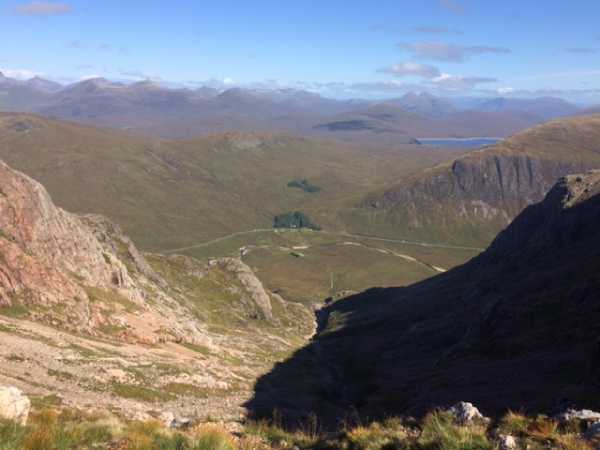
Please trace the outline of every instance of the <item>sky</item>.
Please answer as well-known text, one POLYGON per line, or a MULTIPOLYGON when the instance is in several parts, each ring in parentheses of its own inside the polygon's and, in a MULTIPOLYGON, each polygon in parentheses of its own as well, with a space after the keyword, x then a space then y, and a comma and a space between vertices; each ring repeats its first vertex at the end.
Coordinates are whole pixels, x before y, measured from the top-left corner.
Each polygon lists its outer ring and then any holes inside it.
POLYGON ((305 89, 338 98, 393 98, 409 91, 422 91, 451 96, 557 96, 581 103, 600 103, 600 0, 429 0, 413 1, 391 0, 222 0, 218 2, 201 0, 88 0, 34 1, 0 0, 0 70, 7 76, 25 78, 37 75, 67 83, 96 76, 125 81, 150 79, 171 85, 268 88, 289 87, 305 89))

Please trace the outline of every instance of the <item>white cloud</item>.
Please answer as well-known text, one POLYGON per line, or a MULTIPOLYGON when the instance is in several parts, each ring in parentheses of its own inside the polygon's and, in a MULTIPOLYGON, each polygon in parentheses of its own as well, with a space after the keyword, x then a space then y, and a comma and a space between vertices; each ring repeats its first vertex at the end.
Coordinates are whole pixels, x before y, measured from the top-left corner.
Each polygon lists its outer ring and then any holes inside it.
POLYGON ((503 95, 509 95, 515 92, 515 88, 511 87, 501 87, 496 90, 498 94, 503 95))
POLYGON ((441 88, 455 90, 466 90, 474 88, 479 84, 498 82, 498 79, 487 77, 465 76, 460 76, 444 73, 432 80, 435 85, 441 88))
POLYGON ((412 76, 430 79, 438 77, 442 74, 437 67, 432 66, 409 61, 393 65, 379 70, 379 72, 393 75, 399 77, 412 76))
POLYGON ((72 12, 72 7, 66 3, 59 3, 44 1, 34 1, 15 7, 15 12, 20 15, 39 16, 47 16, 65 14, 72 12))
POLYGON ((85 75, 81 77, 80 77, 78 81, 84 81, 93 79, 102 78, 102 76, 97 74, 92 74, 88 75, 85 75))
POLYGON ((27 80, 41 75, 40 73, 25 69, 0 69, 0 70, 6 77, 21 80, 27 80))
POLYGON ((510 49, 502 47, 482 46, 463 46, 441 42, 417 42, 413 43, 399 43, 399 47, 413 54, 414 58, 419 58, 426 59, 449 62, 462 62, 471 56, 486 54, 502 54, 511 53, 510 49))

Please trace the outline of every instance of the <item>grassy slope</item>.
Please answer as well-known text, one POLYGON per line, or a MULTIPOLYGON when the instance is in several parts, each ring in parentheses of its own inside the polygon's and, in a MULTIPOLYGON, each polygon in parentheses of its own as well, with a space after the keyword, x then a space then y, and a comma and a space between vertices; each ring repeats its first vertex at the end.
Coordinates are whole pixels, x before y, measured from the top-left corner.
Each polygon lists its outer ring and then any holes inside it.
POLYGON ((102 213, 117 221, 136 242, 145 249, 160 250, 181 247, 242 230, 270 227, 275 214, 295 210, 306 212, 317 224, 330 229, 345 229, 340 211, 354 205, 365 192, 381 188, 412 172, 450 158, 452 154, 412 146, 389 149, 378 149, 271 134, 252 135, 230 134, 179 142, 143 139, 112 130, 103 130, 21 114, 0 114, 0 157, 12 166, 34 177, 47 187, 57 204, 73 211, 102 213), (286 186, 292 179, 305 179, 323 188, 319 193, 310 194, 286 186))

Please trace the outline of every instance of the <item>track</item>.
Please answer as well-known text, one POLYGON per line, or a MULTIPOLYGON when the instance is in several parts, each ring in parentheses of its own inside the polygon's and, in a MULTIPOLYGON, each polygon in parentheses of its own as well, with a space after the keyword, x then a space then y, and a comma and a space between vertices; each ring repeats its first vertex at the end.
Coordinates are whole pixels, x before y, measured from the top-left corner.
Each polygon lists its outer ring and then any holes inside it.
MULTIPOLYGON (((325 231, 321 231, 311 230, 310 232, 342 237, 346 238, 365 239, 384 242, 397 243, 408 245, 412 245, 424 247, 462 250, 483 251, 483 248, 465 246, 461 246, 439 243, 432 243, 421 241, 415 241, 404 239, 398 239, 384 238, 376 236, 325 231)), ((252 234, 270 232, 277 233, 282 231, 279 229, 267 228, 269 229, 256 229, 238 232, 234 233, 201 243, 189 246, 163 251, 162 254, 171 254, 203 247, 216 243, 221 242, 234 237, 252 234)))

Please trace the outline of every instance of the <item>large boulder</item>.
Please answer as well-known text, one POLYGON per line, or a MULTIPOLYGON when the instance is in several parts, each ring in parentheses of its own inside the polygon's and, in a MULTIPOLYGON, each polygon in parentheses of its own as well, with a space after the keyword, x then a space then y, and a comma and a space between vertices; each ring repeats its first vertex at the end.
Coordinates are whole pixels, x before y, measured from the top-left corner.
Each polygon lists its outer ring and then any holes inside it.
POLYGON ((449 409, 448 411, 455 419, 459 423, 464 424, 468 424, 478 420, 483 421, 487 420, 473 404, 468 402, 459 402, 449 409))
POLYGON ((11 420, 20 424, 24 425, 26 424, 31 406, 31 402, 20 390, 15 387, 9 386, 0 386, 0 418, 11 420))
POLYGON ((596 422, 600 422, 600 413, 590 410, 585 409, 581 410, 569 409, 562 413, 557 416, 557 419, 561 422, 568 422, 572 420, 578 420, 589 423, 596 422))
POLYGON ((166 411, 161 414, 159 418, 162 423, 168 428, 183 429, 188 428, 191 424, 191 419, 183 417, 176 417, 171 411, 166 411))

